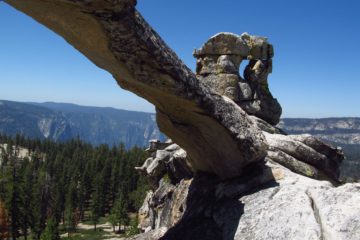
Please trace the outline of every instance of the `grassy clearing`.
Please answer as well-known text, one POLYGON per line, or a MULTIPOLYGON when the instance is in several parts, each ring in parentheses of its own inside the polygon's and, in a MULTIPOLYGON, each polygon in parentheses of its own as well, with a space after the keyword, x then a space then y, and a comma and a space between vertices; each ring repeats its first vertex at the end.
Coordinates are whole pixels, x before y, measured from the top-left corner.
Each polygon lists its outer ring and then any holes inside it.
POLYGON ((121 239, 121 237, 119 234, 118 236, 110 235, 109 232, 107 232, 101 229, 99 229, 96 231, 95 231, 92 229, 84 230, 86 229, 82 229, 80 230, 79 230, 75 233, 71 233, 68 238, 67 235, 67 234, 62 235, 62 239, 77 240, 96 240, 115 239, 121 239))
MULTIPOLYGON (((97 225, 97 229, 95 232, 93 223, 89 220, 79 223, 75 232, 67 233, 63 225, 59 225, 59 230, 61 237, 61 239, 66 240, 104 240, 108 239, 115 240, 125 239, 125 238, 137 233, 139 232, 134 232, 134 228, 130 226, 127 226, 125 232, 123 228, 121 233, 114 233, 112 225, 108 221, 108 217, 101 217, 97 225)), ((136 219, 137 215, 134 213, 129 214, 132 221, 136 219)), ((23 237, 20 237, 19 240, 24 240, 23 237)), ((118 230, 118 227, 115 228, 118 230)))

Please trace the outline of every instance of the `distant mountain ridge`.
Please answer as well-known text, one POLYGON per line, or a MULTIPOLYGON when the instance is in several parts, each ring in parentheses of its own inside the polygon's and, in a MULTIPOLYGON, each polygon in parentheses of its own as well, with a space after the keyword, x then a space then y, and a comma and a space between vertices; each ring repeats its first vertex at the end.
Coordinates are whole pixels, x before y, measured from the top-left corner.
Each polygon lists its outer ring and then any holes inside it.
POLYGON ((333 142, 339 144, 360 144, 360 118, 352 117, 344 117, 340 118, 325 118, 317 119, 295 118, 283 118, 278 125, 281 129, 290 134, 301 134, 306 133, 311 134, 317 137, 329 142, 333 142))
POLYGON ((154 113, 137 112, 104 107, 89 107, 66 103, 55 103, 51 102, 39 103, 28 103, 0 100, 0 133, 13 136, 18 133, 32 138, 36 137, 50 139, 56 141, 64 141, 78 136, 83 140, 95 145, 106 144, 110 145, 124 143, 126 147, 139 146, 146 146, 150 139, 165 139, 157 127, 154 113))
MULTIPOLYGON (((31 137, 45 138, 57 141, 62 141, 73 138, 78 136, 82 139, 95 145, 104 143, 112 145, 122 142, 128 147, 136 145, 141 146, 146 146, 149 140, 155 138, 160 139, 164 139, 157 126, 154 113, 147 113, 123 110, 107 107, 95 107, 83 106, 67 103, 57 103, 53 102, 37 103, 30 102, 26 103, 20 102, 0 100, 0 133, 2 133, 14 136, 18 133, 31 137)), ((343 118, 322 118, 318 119, 298 118, 283 118, 278 125, 281 129, 290 134, 299 134, 308 133, 316 136, 326 141, 341 145, 356 145, 360 144, 360 118, 353 117, 343 118)))

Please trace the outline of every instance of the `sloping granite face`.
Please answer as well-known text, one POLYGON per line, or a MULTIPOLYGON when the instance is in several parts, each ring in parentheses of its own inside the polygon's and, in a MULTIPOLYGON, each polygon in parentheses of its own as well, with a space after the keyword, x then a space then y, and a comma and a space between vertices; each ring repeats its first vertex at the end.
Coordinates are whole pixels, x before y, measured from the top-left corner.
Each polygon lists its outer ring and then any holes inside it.
POLYGON ((266 141, 262 133, 253 123, 245 111, 227 97, 220 95, 198 80, 195 74, 179 60, 175 53, 170 49, 147 23, 135 9, 136 1, 132 0, 109 0, 105 1, 93 0, 6 0, 6 2, 56 32, 98 66, 110 72, 122 88, 129 90, 153 103, 156 107, 157 115, 157 120, 160 130, 186 150, 191 164, 194 170, 212 173, 224 179, 240 175, 244 167, 250 163, 259 161, 265 157, 267 146, 266 141))
MULTIPOLYGON (((149 153, 152 157, 148 158, 142 167, 136 168, 149 179, 152 184, 153 190, 149 191, 142 207, 139 212, 139 227, 144 233, 133 239, 158 239, 161 235, 165 239, 276 239, 297 239, 323 239, 324 231, 320 218, 319 211, 332 216, 332 211, 336 211, 336 218, 349 219, 344 221, 336 219, 346 231, 351 231, 357 237, 359 233, 353 229, 357 226, 356 218, 360 218, 360 209, 354 206, 355 211, 352 216, 348 211, 358 198, 357 185, 348 185, 350 190, 343 190, 343 187, 336 188, 331 182, 337 183, 339 164, 343 158, 341 151, 330 146, 309 135, 283 135, 280 130, 253 116, 254 121, 263 129, 269 144, 268 154, 264 161, 249 165, 245 168, 242 175, 229 180, 222 180, 214 176, 203 174, 192 176, 189 170, 184 173, 183 168, 188 169, 186 152, 170 141, 164 143, 157 141, 150 142, 149 153), (327 196, 316 208, 315 203, 323 194, 327 196), (354 224, 346 225, 349 220, 354 220, 354 224), (331 207, 327 207, 326 201, 332 202, 331 207), (328 178, 332 181, 322 181, 328 178)), ((332 231, 330 236, 343 236, 339 228, 332 231)), ((324 216, 330 225, 334 223, 329 216, 324 216)))
POLYGON ((183 180, 176 185, 161 183, 160 187, 154 192, 150 192, 146 201, 148 209, 143 208, 142 214, 144 218, 140 220, 141 228, 146 232, 130 239, 136 240, 148 239, 178 240, 196 239, 203 240, 255 240, 275 240, 299 239, 328 240, 337 239, 356 240, 360 238, 360 184, 346 184, 335 188, 329 181, 321 181, 302 176, 268 159, 265 165, 260 164, 249 171, 248 175, 224 181, 205 175, 198 175, 189 180, 183 180), (148 227, 152 225, 156 227, 148 227))

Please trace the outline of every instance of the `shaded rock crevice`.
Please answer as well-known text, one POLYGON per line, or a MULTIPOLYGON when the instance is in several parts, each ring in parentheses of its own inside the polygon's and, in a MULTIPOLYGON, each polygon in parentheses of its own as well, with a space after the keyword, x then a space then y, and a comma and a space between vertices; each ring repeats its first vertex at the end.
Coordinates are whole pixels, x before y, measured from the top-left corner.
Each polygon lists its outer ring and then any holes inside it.
POLYGON ((323 235, 323 227, 320 215, 319 216, 319 211, 318 207, 317 207, 315 202, 311 195, 308 191, 305 191, 305 193, 308 197, 310 202, 311 207, 313 210, 314 217, 320 228, 321 235, 320 236, 320 240, 326 240, 323 235))

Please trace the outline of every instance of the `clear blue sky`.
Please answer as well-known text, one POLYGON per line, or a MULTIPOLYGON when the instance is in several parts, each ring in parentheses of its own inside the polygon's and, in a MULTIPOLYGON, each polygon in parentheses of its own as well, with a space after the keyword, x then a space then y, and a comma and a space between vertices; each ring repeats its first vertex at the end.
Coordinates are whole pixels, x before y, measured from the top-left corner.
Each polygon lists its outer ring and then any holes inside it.
MULTIPOLYGON (((275 48, 274 68, 269 80, 272 93, 282 104, 284 117, 319 117, 342 116, 360 116, 360 0, 279 0, 275 1, 263 0, 251 1, 229 0, 184 0, 180 1, 158 0, 138 0, 138 8, 145 18, 187 65, 194 70, 195 62, 192 56, 193 48, 199 48, 210 36, 222 31, 232 32, 240 34, 245 31, 251 34, 267 36, 275 48)), ((145 111, 154 111, 153 106, 132 94, 120 89, 109 74, 96 67, 61 38, 28 17, 16 11, 4 3, 0 3, 0 99, 23 101, 46 101, 69 102, 85 105, 102 106, 110 106, 118 108, 145 111)))

